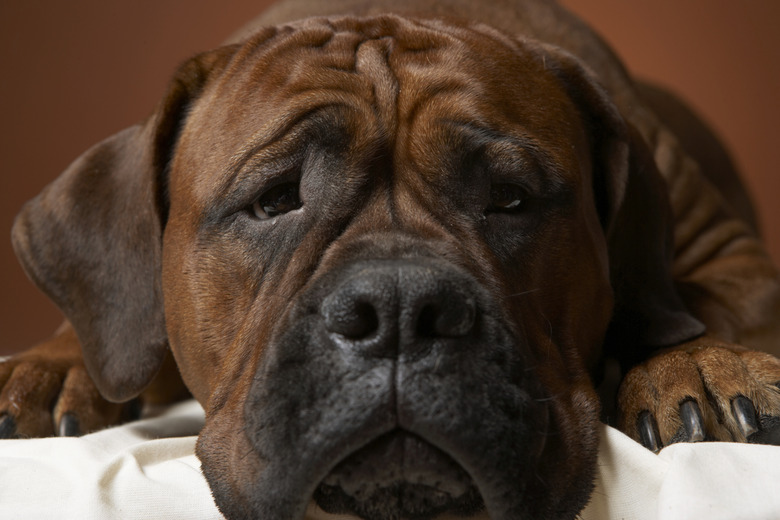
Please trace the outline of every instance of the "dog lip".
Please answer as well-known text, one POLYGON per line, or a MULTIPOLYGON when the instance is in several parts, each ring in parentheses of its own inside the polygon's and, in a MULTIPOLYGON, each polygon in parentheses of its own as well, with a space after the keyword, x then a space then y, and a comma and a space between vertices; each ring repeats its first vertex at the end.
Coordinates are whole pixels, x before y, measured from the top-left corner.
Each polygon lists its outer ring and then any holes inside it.
POLYGON ((335 466, 314 491, 314 499, 323 510, 332 513, 346 513, 374 517, 379 511, 392 517, 431 517, 449 510, 462 513, 474 513, 484 509, 484 503, 470 475, 451 457, 429 442, 402 429, 396 429, 380 436, 349 455, 335 466))
POLYGON ((458 496, 466 492, 472 480, 450 457, 417 436, 400 429, 396 429, 370 442, 341 461, 322 482, 328 485, 338 485, 347 492, 353 494, 359 493, 367 479, 376 485, 388 485, 400 480, 435 488, 454 496, 458 496), (444 479, 440 475, 449 473, 456 478, 444 479), (386 462, 378 466, 377 462, 386 462))

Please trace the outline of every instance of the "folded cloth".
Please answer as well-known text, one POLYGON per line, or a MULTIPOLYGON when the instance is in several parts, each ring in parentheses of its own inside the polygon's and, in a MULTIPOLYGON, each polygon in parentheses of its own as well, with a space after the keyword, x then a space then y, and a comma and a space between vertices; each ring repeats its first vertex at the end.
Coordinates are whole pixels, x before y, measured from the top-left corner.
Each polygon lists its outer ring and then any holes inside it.
POLYGON ((685 443, 675 444, 662 449, 657 456, 617 430, 604 426, 600 446, 596 488, 589 504, 582 515, 582 520, 620 519, 643 520, 687 520, 696 519, 719 520, 780 520, 780 446, 711 442, 689 444, 685 443))
MULTIPOLYGON (((194 452, 197 433, 203 424, 203 411, 194 400, 170 408, 160 415, 78 438, 55 438, 0 441, 0 519, 29 519, 216 520, 223 519, 214 504, 194 452)), ((686 520, 704 518, 711 520, 768 520, 780 518, 780 447, 724 443, 678 444, 665 448, 656 456, 613 428, 602 428, 596 485, 591 501, 581 515, 582 520, 630 519, 635 520, 686 520)), ((323 513, 310 506, 307 520, 347 518, 323 513)))
POLYGON ((76 438, 49 438, 0 441, 0 519, 96 519, 210 520, 222 518, 216 508, 194 452, 197 433, 203 425, 203 411, 196 401, 188 401, 170 408, 158 416, 76 438))

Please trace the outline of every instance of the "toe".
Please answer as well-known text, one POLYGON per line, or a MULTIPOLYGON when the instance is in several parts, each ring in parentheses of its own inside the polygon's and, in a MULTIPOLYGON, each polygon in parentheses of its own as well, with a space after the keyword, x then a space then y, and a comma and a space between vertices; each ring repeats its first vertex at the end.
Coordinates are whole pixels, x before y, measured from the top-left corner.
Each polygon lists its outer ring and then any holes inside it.
POLYGON ((51 436, 54 432, 51 416, 51 407, 57 395, 62 379, 56 371, 50 370, 46 365, 29 362, 17 364, 7 380, 0 394, 0 415, 6 415, 4 431, 10 431, 9 420, 13 420, 14 436, 33 437, 51 436))
POLYGON ((121 422, 123 405, 106 401, 100 394, 83 365, 78 365, 70 368, 66 376, 53 411, 54 422, 57 426, 59 435, 68 436, 86 434, 121 422))

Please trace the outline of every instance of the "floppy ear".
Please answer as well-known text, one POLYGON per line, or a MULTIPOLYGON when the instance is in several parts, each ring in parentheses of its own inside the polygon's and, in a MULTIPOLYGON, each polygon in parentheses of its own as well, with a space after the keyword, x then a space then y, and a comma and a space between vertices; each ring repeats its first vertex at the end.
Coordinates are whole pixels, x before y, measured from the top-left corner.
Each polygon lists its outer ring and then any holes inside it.
POLYGON ((673 220, 666 184, 658 171, 652 155, 639 133, 623 118, 606 92, 576 58, 558 49, 545 46, 545 50, 555 57, 546 63, 561 81, 579 108, 589 132, 593 165, 592 171, 594 200, 607 241, 611 282, 615 295, 615 311, 606 338, 605 349, 625 366, 630 366, 657 349, 681 343, 701 335, 705 327, 688 312, 677 292, 671 272, 673 253, 673 220))
POLYGON ((626 188, 607 235, 609 251, 611 279, 616 296, 615 311, 606 340, 606 349, 617 358, 625 368, 632 366, 660 348, 673 346, 693 339, 705 333, 705 326, 689 313, 677 291, 671 272, 673 257, 673 217, 669 201, 667 187, 656 166, 652 153, 636 129, 629 127, 628 136, 630 147, 626 188))
POLYGON ((12 234, 14 248, 27 274, 59 307, 73 326, 80 340, 87 369, 103 396, 112 401, 124 401, 138 395, 157 373, 168 349, 161 286, 161 238, 167 215, 166 171, 189 108, 206 85, 214 70, 224 67, 235 49, 228 47, 192 58, 179 68, 157 112, 144 123, 125 130, 97 144, 80 157, 57 179, 23 207, 14 224, 12 234))

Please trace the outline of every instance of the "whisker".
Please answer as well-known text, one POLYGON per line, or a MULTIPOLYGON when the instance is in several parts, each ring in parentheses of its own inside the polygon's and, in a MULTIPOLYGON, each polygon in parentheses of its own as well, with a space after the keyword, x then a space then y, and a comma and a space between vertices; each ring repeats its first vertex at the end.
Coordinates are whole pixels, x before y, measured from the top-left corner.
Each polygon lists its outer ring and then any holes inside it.
POLYGON ((534 288, 536 289, 532 289, 513 294, 507 295, 506 298, 511 298, 523 296, 532 293, 539 291, 542 288, 534 288))

